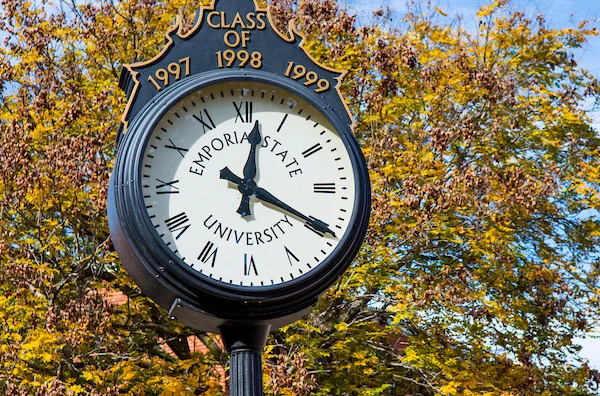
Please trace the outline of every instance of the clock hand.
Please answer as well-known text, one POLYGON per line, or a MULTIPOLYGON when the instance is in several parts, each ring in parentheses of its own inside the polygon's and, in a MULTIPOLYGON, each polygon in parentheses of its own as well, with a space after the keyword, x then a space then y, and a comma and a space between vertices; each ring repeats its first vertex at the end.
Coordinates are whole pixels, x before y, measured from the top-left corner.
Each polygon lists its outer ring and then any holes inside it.
POLYGON ((231 182, 237 185, 241 184, 243 180, 232 172, 227 166, 220 171, 220 179, 226 180, 231 182))
POLYGON ((238 188, 242 194, 242 199, 239 207, 237 211, 243 218, 251 215, 250 206, 250 195, 253 195, 254 186, 256 185, 254 179, 256 176, 257 171, 256 156, 256 152, 257 146, 261 143, 262 139, 259 128, 259 122, 256 121, 253 129, 248 136, 248 140, 251 146, 248 158, 243 170, 244 178, 242 183, 238 183, 238 188))
POLYGON ((239 207, 237 213, 243 217, 250 216, 251 214, 249 207, 250 196, 254 194, 254 190, 257 184, 252 179, 248 181, 239 177, 232 172, 227 166, 220 171, 220 179, 226 180, 231 182, 237 185, 240 192, 242 192, 242 199, 239 207))
POLYGON ((251 145, 249 156, 245 165, 243 172, 245 180, 253 180, 256 176, 257 171, 256 160, 256 150, 257 146, 261 143, 262 139, 259 128, 259 123, 260 122, 256 121, 253 129, 248 136, 248 140, 251 145))
POLYGON ((329 229, 327 224, 320 220, 313 217, 306 216, 278 199, 266 190, 257 186, 254 182, 248 185, 244 182, 246 181, 235 175, 227 166, 220 171, 220 178, 231 182, 237 185, 240 191, 246 189, 248 193, 244 193, 243 199, 251 195, 255 195, 258 199, 276 206, 304 220, 309 225, 319 232, 325 233, 329 233, 333 236, 336 237, 335 233, 330 229, 329 229))
POLYGON ((255 190, 255 195, 258 199, 276 206, 304 220, 306 223, 317 231, 324 233, 328 233, 335 237, 336 237, 335 233, 330 229, 329 229, 327 224, 320 220, 313 217, 306 216, 280 200, 264 189, 257 186, 255 190))

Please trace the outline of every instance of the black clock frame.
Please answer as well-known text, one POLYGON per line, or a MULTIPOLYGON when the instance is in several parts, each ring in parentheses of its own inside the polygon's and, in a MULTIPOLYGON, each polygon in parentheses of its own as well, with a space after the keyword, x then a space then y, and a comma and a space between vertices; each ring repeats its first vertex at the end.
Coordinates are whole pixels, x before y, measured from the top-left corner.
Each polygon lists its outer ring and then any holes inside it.
POLYGON ((365 236, 370 214, 370 186, 368 172, 362 152, 350 129, 321 96, 305 89, 292 80, 265 72, 239 69, 215 71, 192 76, 173 85, 156 96, 137 115, 120 143, 109 189, 108 215, 113 242, 125 267, 144 293, 187 325, 206 331, 217 331, 218 327, 228 323, 243 322, 266 323, 274 328, 293 322, 308 312, 317 301, 320 295, 337 280, 354 259, 365 236), (317 268, 298 278, 278 285, 253 287, 234 285, 213 280, 189 267, 164 244, 147 215, 143 198, 141 167, 144 150, 155 127, 171 107, 192 93, 204 87, 230 81, 244 81, 264 83, 281 88, 307 101, 324 115, 341 137, 348 151, 355 174, 355 201, 350 226, 335 249, 317 268))

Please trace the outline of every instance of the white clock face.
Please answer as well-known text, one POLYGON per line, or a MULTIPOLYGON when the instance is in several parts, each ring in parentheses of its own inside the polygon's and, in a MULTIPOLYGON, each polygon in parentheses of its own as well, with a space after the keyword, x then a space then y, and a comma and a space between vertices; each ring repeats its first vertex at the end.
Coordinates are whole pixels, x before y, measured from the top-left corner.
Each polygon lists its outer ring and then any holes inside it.
POLYGON ((173 106, 159 122, 148 141, 141 166, 142 186, 147 213, 161 239, 189 267, 213 280, 240 286, 270 286, 292 281, 318 268, 334 250, 348 229, 355 204, 355 184, 352 162, 343 141, 323 115, 309 103, 286 91, 266 84, 251 82, 222 83, 198 90, 173 106))

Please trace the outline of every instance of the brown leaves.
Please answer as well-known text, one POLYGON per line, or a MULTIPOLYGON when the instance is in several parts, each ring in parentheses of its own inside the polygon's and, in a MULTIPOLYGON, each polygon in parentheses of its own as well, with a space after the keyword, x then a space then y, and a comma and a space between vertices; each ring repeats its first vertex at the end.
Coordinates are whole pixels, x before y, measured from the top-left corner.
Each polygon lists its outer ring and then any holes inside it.
POLYGON ((267 365, 267 371, 270 377, 270 381, 273 386, 272 391, 275 394, 283 394, 284 391, 291 392, 295 395, 302 396, 309 396, 316 387, 314 375, 308 373, 306 366, 308 360, 303 352, 298 351, 291 354, 284 348, 279 348, 278 355, 276 363, 267 365))
MULTIPOLYGON (((280 31, 293 17, 306 38, 305 47, 329 66, 350 70, 343 87, 358 123, 356 131, 369 165, 373 191, 371 227, 361 256, 307 319, 274 335, 267 370, 274 393, 312 394, 426 394, 430 393, 585 394, 582 384, 591 378, 598 383, 598 374, 577 362, 572 339, 597 325, 600 225, 593 213, 599 210, 600 142, 578 103, 585 96, 599 96, 598 81, 576 66, 569 52, 594 31, 582 24, 580 30, 558 31, 544 27, 543 16, 534 21, 521 12, 512 13, 499 2, 482 10, 478 31, 458 31, 457 25, 433 19, 434 11, 414 6, 395 31, 389 10, 376 11, 373 23, 357 24, 356 18, 337 1, 279 0, 270 2, 280 31)), ((218 360, 192 353, 181 342, 193 333, 173 322, 134 287, 109 248, 104 209, 118 119, 125 102, 116 85, 121 64, 153 57, 164 43, 164 33, 177 14, 184 15, 188 27, 198 3, 146 1, 61 3, 50 12, 41 10, 48 2, 2 1, 0 26, 7 34, 0 55, 0 258, 1 390, 6 394, 149 394, 160 389, 212 394, 220 392, 217 376, 210 370, 218 360), (122 291, 127 297, 124 304, 108 304, 100 290, 122 291), (178 360, 165 353, 161 344, 180 345, 178 360)))
MULTIPOLYGON (((541 16, 532 22, 523 12, 509 12, 504 1, 482 8, 478 32, 469 32, 433 18, 433 9, 411 8, 401 31, 381 29, 388 22, 351 29, 352 35, 339 34, 338 28, 348 21, 330 2, 308 2, 299 8, 316 23, 300 18, 312 47, 322 57, 350 69, 351 83, 343 85, 359 123, 356 133, 362 143, 370 167, 373 191, 371 226, 363 254, 334 295, 370 298, 374 323, 378 307, 394 306, 394 325, 411 335, 403 367, 421 368, 419 393, 427 389, 426 378, 448 376, 438 385, 448 392, 541 392, 549 389, 558 394, 574 394, 576 383, 584 383, 589 376, 586 367, 558 369, 570 361, 572 337, 591 324, 599 309, 596 294, 599 284, 589 271, 598 260, 598 219, 588 215, 598 209, 599 174, 598 139, 577 104, 584 95, 597 95, 597 82, 584 71, 575 69, 569 50, 588 33, 546 29, 541 16), (564 379, 563 384, 548 380, 550 374, 564 379)), ((329 297, 330 305, 323 303, 323 317, 345 321, 345 304, 329 297)), ((312 335, 328 332, 328 325, 315 325, 312 335)), ((335 359, 321 358, 322 366, 335 359)), ((398 380, 400 390, 410 386, 398 380)))
POLYGON ((62 2, 51 10, 52 16, 42 9, 47 3, 34 4, 17 1, 3 3, 1 25, 7 33, 5 47, 0 52, 0 72, 5 81, 0 94, 0 225, 0 297, 2 333, 0 337, 2 371, 0 392, 4 394, 117 394, 129 391, 139 395, 153 379, 152 389, 185 389, 178 377, 181 373, 190 374, 190 387, 204 391, 219 389, 218 375, 205 370, 207 357, 188 356, 183 363, 169 359, 160 347, 160 335, 145 325, 149 322, 168 329, 168 318, 148 300, 133 292, 131 283, 109 248, 105 209, 109 174, 115 147, 114 139, 124 102, 122 93, 117 89, 118 66, 123 62, 123 42, 133 43, 140 56, 149 57, 148 50, 157 48, 170 21, 160 21, 155 1, 115 4, 109 1, 72 8, 73 4, 62 2), (126 307, 111 306, 96 289, 105 287, 108 281, 111 287, 129 293, 126 307), (137 40, 142 27, 151 30, 154 39, 137 40))

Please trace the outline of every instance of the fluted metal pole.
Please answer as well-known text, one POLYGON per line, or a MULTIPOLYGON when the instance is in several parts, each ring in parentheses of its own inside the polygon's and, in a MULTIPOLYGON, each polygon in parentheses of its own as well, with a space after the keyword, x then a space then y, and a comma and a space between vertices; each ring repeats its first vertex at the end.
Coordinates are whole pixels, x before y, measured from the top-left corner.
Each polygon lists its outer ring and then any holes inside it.
POLYGON ((220 332, 226 349, 230 354, 230 396, 263 396, 262 371, 262 352, 266 343, 270 327, 269 325, 239 324, 220 326, 220 332))

